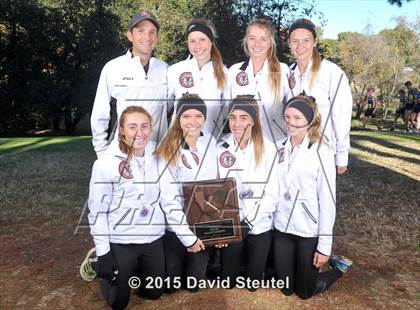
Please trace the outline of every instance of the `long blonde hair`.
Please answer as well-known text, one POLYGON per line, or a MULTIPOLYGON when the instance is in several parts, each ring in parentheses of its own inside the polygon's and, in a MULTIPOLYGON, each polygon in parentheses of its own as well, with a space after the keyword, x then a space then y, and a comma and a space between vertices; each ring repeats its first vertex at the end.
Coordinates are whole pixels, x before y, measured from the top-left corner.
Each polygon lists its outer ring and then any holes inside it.
POLYGON ((121 130, 122 130, 125 124, 127 115, 135 113, 140 113, 146 115, 150 123, 150 127, 151 125, 152 127, 153 119, 149 112, 142 107, 138 106, 128 106, 122 113, 119 119, 119 129, 118 138, 119 148, 123 153, 128 155, 128 160, 130 160, 133 154, 133 147, 127 141, 125 135, 121 134, 121 130))
POLYGON ((270 38, 271 45, 268 51, 267 57, 268 61, 269 69, 269 84, 271 92, 274 96, 274 101, 276 105, 280 103, 281 75, 281 70, 280 63, 277 56, 277 51, 275 39, 275 30, 273 25, 270 20, 263 18, 256 18, 251 21, 248 25, 246 30, 246 34, 242 42, 243 48, 245 53, 249 58, 249 51, 246 43, 248 38, 249 32, 251 26, 256 26, 261 28, 265 30, 268 34, 270 38))
POLYGON ((172 166, 175 166, 177 159, 181 154, 179 148, 183 140, 183 132, 180 125, 179 119, 175 118, 168 130, 167 133, 155 151, 156 155, 161 157, 172 166))
POLYGON ((251 132, 251 136, 254 146, 254 155, 257 168, 260 164, 265 150, 264 140, 262 131, 262 127, 260 119, 258 103, 252 96, 248 95, 239 95, 235 98, 234 98, 231 104, 238 103, 240 108, 241 102, 246 102, 243 104, 250 104, 256 111, 256 118, 254 122, 254 126, 252 128, 251 132))
POLYGON ((224 66, 222 57, 215 40, 217 37, 217 35, 214 24, 210 20, 203 18, 195 18, 191 20, 190 24, 195 23, 204 25, 208 27, 211 31, 213 35, 214 39, 212 43, 211 52, 211 58, 216 79, 217 79, 217 86, 222 92, 225 87, 227 78, 224 71, 224 66))

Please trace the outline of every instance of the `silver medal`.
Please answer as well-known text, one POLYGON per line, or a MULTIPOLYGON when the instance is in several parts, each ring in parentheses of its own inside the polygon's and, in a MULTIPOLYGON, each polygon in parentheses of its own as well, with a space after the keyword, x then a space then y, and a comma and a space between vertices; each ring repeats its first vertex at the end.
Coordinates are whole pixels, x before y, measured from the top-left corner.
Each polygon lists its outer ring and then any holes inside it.
POLYGON ((244 191, 239 194, 240 199, 244 200, 242 199, 252 198, 254 193, 252 190, 253 189, 249 189, 245 191, 244 191))
POLYGON ((145 207, 143 207, 140 212, 140 215, 144 217, 148 215, 149 210, 145 207))

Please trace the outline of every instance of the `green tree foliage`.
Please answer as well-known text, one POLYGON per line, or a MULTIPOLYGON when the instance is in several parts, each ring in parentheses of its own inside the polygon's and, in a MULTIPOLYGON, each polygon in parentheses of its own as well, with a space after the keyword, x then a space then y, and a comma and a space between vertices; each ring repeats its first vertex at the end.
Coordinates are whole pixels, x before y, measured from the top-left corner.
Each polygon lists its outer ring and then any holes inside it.
POLYGON ((413 0, 386 0, 391 4, 396 5, 400 7, 402 6, 404 2, 409 2, 413 0))
POLYGON ((364 108, 366 92, 369 86, 374 86, 378 89, 386 111, 388 106, 395 96, 398 89, 405 81, 404 67, 408 67, 418 73, 420 60, 419 49, 419 34, 414 30, 415 26, 408 23, 405 18, 396 18, 397 24, 393 29, 387 29, 382 31, 377 35, 369 35, 354 33, 345 33, 339 34, 339 56, 340 62, 347 74, 352 85, 357 109, 355 118, 359 118, 364 108))
POLYGON ((1 15, 0 24, 1 33, 0 82, 0 89, 3 96, 1 103, 0 130, 3 134, 18 134, 34 128, 47 128, 51 126, 58 130, 60 122, 64 121, 67 132, 73 131, 81 117, 90 111, 100 69, 105 62, 120 53, 119 38, 114 25, 119 23, 117 18, 104 8, 105 1, 86 1, 66 0, 38 2, 34 0, 1 0, 0 10, 6 13, 1 15))
POLYGON ((319 50, 323 57, 337 64, 340 64, 339 51, 339 42, 338 40, 330 39, 324 39, 320 42, 319 46, 319 50))
MULTIPOLYGON (((245 59, 242 47, 242 41, 247 24, 255 17, 264 15, 272 19, 277 29, 285 30, 292 20, 301 16, 311 17, 317 15, 322 19, 322 15, 316 9, 314 0, 303 1, 299 0, 198 0, 194 1, 180 0, 47 0, 0 0, 0 43, 0 89, 2 96, 0 104, 0 134, 21 134, 31 129, 52 128, 58 130, 63 123, 66 131, 71 132, 75 129, 80 119, 91 111, 100 71, 104 64, 111 59, 124 53, 130 45, 126 38, 127 26, 131 17, 134 13, 144 9, 152 11, 161 22, 161 39, 155 52, 156 56, 171 64, 186 58, 188 54, 185 29, 189 21, 194 17, 206 17, 214 22, 218 35, 217 43, 227 66, 245 59)), ((278 46, 279 57, 284 61, 288 52, 286 32, 282 30, 278 46)))

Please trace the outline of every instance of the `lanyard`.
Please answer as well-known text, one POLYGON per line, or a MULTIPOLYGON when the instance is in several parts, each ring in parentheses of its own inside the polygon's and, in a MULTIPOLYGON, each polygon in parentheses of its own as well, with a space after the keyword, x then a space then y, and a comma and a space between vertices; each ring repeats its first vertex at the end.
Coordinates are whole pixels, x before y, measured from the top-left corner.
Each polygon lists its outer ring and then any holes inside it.
POLYGON ((235 153, 239 159, 238 163, 240 163, 242 167, 240 167, 242 171, 237 171, 236 174, 241 184, 240 192, 238 193, 240 199, 244 200, 244 199, 253 197, 254 192, 253 191, 250 184, 245 184, 250 182, 249 178, 252 172, 253 168, 255 164, 255 158, 253 158, 253 151, 254 146, 251 142, 251 138, 249 138, 246 148, 242 151, 234 138, 234 146, 236 151, 235 153), (249 165, 246 167, 247 163, 249 165))
POLYGON ((139 205, 141 206, 140 211, 140 215, 144 217, 149 213, 149 211, 144 201, 144 196, 146 192, 145 175, 145 158, 143 157, 138 157, 134 156, 134 164, 132 169, 134 168, 135 183, 134 183, 137 188, 139 192, 138 198, 139 200, 139 205))

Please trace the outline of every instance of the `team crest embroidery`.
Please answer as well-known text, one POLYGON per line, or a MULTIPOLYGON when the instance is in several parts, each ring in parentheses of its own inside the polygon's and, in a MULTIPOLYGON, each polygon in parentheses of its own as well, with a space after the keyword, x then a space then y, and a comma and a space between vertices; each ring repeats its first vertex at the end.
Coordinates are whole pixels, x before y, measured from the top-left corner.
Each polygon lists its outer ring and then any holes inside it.
POLYGON ((232 167, 236 160, 236 159, 233 154, 232 154, 228 151, 224 151, 220 156, 219 161, 221 165, 225 168, 229 168, 232 167))
POLYGON ((133 175, 130 167, 127 161, 123 160, 119 165, 119 172, 122 177, 126 179, 132 179, 133 177, 133 175))
POLYGON ((238 85, 243 86, 245 86, 249 84, 248 75, 245 71, 241 71, 237 74, 236 79, 236 81, 238 85))
POLYGON ((278 150, 278 162, 279 164, 283 162, 284 160, 284 147, 278 150))
MULTIPOLYGON (((185 167, 189 168, 187 169, 192 169, 191 165, 188 163, 186 158, 184 154, 182 156, 182 161, 185 167)), ((199 164, 199 159, 197 155, 195 153, 191 152, 193 158, 197 165, 199 164)))
POLYGON ((295 87, 296 82, 294 74, 294 72, 291 72, 289 76, 288 74, 288 80, 289 88, 292 89, 295 87))
POLYGON ((190 88, 194 86, 194 84, 193 77, 191 72, 185 72, 180 75, 179 80, 180 84, 185 88, 190 88))

